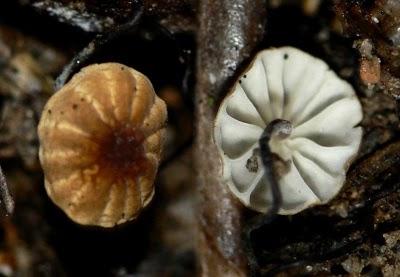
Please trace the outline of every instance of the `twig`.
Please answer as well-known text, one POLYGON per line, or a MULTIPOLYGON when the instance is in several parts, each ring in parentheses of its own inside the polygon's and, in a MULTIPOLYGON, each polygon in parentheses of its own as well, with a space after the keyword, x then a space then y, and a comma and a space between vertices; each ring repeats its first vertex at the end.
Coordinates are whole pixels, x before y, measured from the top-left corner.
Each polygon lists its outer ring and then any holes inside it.
POLYGON ((198 251, 202 276, 246 276, 248 271, 247 262, 242 239, 242 206, 236 201, 223 181, 221 163, 217 148, 212 139, 215 114, 220 99, 227 93, 235 75, 239 74, 240 69, 251 55, 262 38, 266 16, 266 4, 264 0, 222 0, 218 1, 206 0, 199 0, 199 26, 197 34, 196 95, 196 124, 197 128, 196 147, 196 168, 198 172, 197 180, 201 196, 199 208, 199 228, 198 251))
POLYGON ((117 27, 115 29, 104 34, 99 34, 82 50, 72 59, 70 63, 65 66, 62 73, 58 76, 55 82, 55 91, 59 90, 68 80, 72 74, 73 74, 79 69, 97 52, 102 49, 105 45, 119 37, 129 31, 133 31, 135 27, 139 24, 143 14, 143 5, 142 1, 139 1, 139 8, 133 18, 127 23, 117 27))

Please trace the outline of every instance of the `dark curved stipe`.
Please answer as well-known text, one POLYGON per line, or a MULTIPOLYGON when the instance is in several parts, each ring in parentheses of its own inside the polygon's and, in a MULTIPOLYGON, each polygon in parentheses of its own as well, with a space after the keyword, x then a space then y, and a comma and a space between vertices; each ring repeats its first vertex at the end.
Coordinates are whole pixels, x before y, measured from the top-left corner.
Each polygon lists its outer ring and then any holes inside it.
POLYGON ((265 216, 274 215, 278 212, 282 204, 282 197, 274 170, 272 157, 272 153, 269 146, 269 142, 272 136, 275 135, 283 137, 286 137, 290 135, 292 130, 292 126, 290 122, 285 120, 277 119, 268 124, 268 125, 264 130, 259 140, 260 151, 261 155, 261 159, 264 167, 265 175, 271 186, 272 198, 272 206, 265 216))
POLYGON ((138 25, 142 18, 144 8, 142 0, 138 1, 134 1, 133 3, 138 6, 136 13, 132 19, 129 22, 117 27, 113 30, 107 31, 109 32, 103 34, 99 34, 82 50, 65 66, 62 72, 55 81, 54 87, 56 91, 60 89, 70 78, 70 76, 77 72, 91 57, 105 45, 114 40, 124 34, 128 31, 133 31, 136 26, 138 25))
POLYGON ((282 196, 274 169, 272 152, 269 146, 269 142, 273 136, 285 137, 289 136, 292 130, 292 126, 290 122, 282 119, 276 119, 268 124, 264 130, 259 140, 260 153, 262 162, 264 167, 265 175, 271 187, 272 199, 272 206, 265 214, 259 215, 251 219, 246 225, 244 229, 245 250, 246 250, 249 262, 251 276, 259 276, 260 274, 259 266, 251 242, 251 233, 255 230, 269 223, 274 219, 282 204, 282 196))

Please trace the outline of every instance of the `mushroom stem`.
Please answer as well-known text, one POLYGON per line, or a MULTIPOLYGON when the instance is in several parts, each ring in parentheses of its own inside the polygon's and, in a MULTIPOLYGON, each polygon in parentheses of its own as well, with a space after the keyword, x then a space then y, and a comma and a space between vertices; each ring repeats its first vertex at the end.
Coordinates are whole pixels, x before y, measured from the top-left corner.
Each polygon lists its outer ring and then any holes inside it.
POLYGON ((103 34, 99 34, 83 49, 65 66, 62 72, 55 81, 54 87, 57 92, 69 79, 71 75, 72 75, 81 68, 82 68, 89 59, 106 44, 116 39, 128 31, 132 31, 139 23, 142 18, 143 12, 143 1, 134 1, 135 5, 139 5, 137 11, 133 18, 128 22, 119 26, 113 30, 103 34))
MULTIPOLYGON (((270 148, 269 143, 272 137, 277 137, 283 139, 287 137, 291 134, 292 128, 292 124, 288 121, 281 119, 276 119, 269 123, 263 132, 259 140, 259 144, 261 157, 262 162, 264 167, 265 175, 271 186, 272 198, 272 205, 269 211, 266 213, 265 218, 275 215, 279 210, 282 203, 282 197, 274 170, 273 161, 273 156, 270 148)), ((264 224, 261 221, 260 224, 264 224)))
POLYGON ((274 165, 273 154, 269 145, 270 140, 274 137, 281 139, 287 138, 292 133, 292 125, 289 121, 281 119, 275 119, 267 125, 259 139, 259 143, 261 159, 263 164, 266 178, 271 186, 272 198, 272 206, 266 213, 254 217, 245 225, 244 231, 245 249, 247 253, 250 269, 251 276, 257 276, 259 271, 259 267, 251 241, 251 233, 255 230, 260 228, 260 227, 270 223, 274 218, 280 209, 282 202, 282 195, 277 180, 277 175, 274 170, 274 165))

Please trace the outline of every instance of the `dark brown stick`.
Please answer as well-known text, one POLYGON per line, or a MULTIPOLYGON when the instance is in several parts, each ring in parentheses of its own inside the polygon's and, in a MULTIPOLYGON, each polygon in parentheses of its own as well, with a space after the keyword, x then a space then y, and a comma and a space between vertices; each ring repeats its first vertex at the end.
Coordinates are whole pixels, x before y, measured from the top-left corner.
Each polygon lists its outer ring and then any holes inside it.
POLYGON ((243 252, 241 211, 242 207, 233 197, 221 179, 221 164, 217 149, 212 139, 215 114, 219 101, 228 91, 234 76, 238 74, 243 62, 248 60, 263 36, 266 14, 266 4, 264 0, 223 0, 219 1, 205 0, 199 0, 199 19, 197 63, 196 111, 197 123, 196 160, 198 172, 198 181, 201 196, 199 210, 199 231, 198 252, 203 276, 244 276, 248 273, 247 260, 243 252))

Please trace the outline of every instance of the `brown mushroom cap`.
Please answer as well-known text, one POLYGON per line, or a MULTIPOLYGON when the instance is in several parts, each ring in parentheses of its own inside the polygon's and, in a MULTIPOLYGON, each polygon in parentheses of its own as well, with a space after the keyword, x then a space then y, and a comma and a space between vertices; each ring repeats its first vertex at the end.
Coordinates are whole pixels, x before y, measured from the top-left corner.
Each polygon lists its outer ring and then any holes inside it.
POLYGON ((84 68, 78 73, 59 91, 52 96, 44 108, 38 129, 40 144, 40 161, 44 170, 46 191, 51 199, 74 221, 81 224, 109 227, 134 219, 151 200, 154 193, 154 180, 160 160, 164 139, 167 114, 165 103, 156 95, 151 83, 144 75, 129 67, 115 63, 94 64, 84 68))

